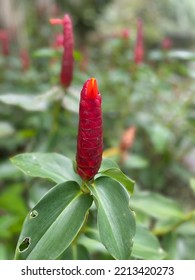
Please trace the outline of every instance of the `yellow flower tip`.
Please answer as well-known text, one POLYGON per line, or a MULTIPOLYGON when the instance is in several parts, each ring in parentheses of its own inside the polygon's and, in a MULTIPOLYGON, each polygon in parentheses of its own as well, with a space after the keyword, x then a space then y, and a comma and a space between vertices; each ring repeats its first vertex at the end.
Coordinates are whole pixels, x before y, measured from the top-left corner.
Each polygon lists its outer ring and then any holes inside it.
POLYGON ((90 78, 88 83, 87 90, 87 97, 92 98, 90 99, 95 99, 98 94, 98 87, 97 82, 95 78, 90 78))

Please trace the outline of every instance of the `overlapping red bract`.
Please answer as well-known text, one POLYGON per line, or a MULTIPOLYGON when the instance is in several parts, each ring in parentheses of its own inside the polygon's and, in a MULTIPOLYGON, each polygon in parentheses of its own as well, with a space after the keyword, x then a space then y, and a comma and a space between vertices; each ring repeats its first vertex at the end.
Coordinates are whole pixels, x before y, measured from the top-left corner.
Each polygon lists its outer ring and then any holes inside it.
POLYGON ((77 153, 76 157, 77 167, 77 171, 83 180, 89 180, 93 178, 97 173, 100 167, 102 159, 103 142, 102 137, 102 117, 101 100, 101 96, 98 90, 96 79, 92 78, 86 81, 81 92, 79 114, 79 125, 77 141, 77 153))
POLYGON ((134 51, 134 60, 136 64, 139 64, 143 62, 144 57, 144 53, 143 38, 143 25, 141 19, 138 19, 137 24, 137 36, 136 43, 134 51))
POLYGON ((68 87, 71 83, 73 75, 74 60, 73 55, 74 43, 72 26, 72 22, 70 17, 68 16, 70 15, 65 15, 63 19, 63 23, 64 29, 63 31, 64 35, 64 43, 63 41, 64 49, 62 62, 61 71, 61 83, 64 87, 68 87))
POLYGON ((64 49, 61 68, 61 73, 60 77, 61 85, 65 87, 65 88, 69 87, 72 81, 73 76, 74 60, 73 54, 74 48, 74 39, 73 32, 72 21, 69 15, 65 14, 63 19, 53 18, 55 19, 50 19, 50 23, 53 24, 62 24, 63 26, 63 45, 64 49))

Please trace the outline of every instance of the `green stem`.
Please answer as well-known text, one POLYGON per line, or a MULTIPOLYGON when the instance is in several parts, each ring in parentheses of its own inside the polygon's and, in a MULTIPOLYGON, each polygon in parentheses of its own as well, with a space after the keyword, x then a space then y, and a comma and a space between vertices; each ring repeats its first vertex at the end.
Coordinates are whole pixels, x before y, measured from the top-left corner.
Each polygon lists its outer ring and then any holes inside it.
POLYGON ((195 215, 195 210, 192 211, 187 214, 186 215, 183 219, 177 222, 172 226, 170 226, 170 227, 163 230, 161 229, 155 229, 151 231, 157 236, 159 236, 166 235, 168 233, 173 232, 171 231, 175 230, 181 225, 188 221, 192 220, 195 215))
POLYGON ((83 181, 81 185, 81 189, 83 193, 88 194, 90 193, 90 191, 87 185, 87 182, 83 181))
POLYGON ((59 118, 61 111, 61 100, 58 100, 54 105, 52 109, 51 116, 52 114, 52 122, 51 129, 49 134, 48 141, 47 149, 50 150, 55 144, 58 137, 59 122, 59 118))

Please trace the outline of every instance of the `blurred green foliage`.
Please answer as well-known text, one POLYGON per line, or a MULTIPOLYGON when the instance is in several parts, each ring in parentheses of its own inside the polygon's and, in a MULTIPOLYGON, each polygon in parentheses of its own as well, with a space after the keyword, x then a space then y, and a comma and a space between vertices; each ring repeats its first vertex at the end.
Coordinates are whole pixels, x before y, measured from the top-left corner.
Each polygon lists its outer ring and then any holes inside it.
MULTIPOLYGON (((48 188, 43 180, 27 179, 8 160, 13 156, 22 152, 58 152, 75 159, 79 95, 83 82, 90 77, 96 77, 103 99, 104 137, 105 156, 116 160, 124 172, 136 181, 136 191, 132 197, 131 208, 135 211, 138 227, 136 238, 144 243, 142 248, 134 247, 133 258, 195 259, 194 241, 195 233, 194 194, 195 160, 195 132, 194 62, 195 58, 190 31, 187 35, 190 39, 185 50, 178 36, 174 24, 168 25, 173 15, 178 18, 180 6, 173 1, 166 1, 152 8, 162 17, 155 17, 156 26, 147 5, 143 6, 143 1, 133 6, 130 19, 125 25, 116 19, 113 26, 107 19, 115 19, 110 16, 122 1, 88 1, 53 1, 49 9, 44 1, 36 1, 36 6, 26 1, 23 8, 27 15, 21 30, 10 31, 10 54, 6 56, 0 53, 0 259, 12 259, 20 230, 27 212, 43 195, 48 188), (62 32, 61 27, 50 27, 49 17, 62 16, 66 11, 71 12, 75 27, 75 71, 72 86, 65 91, 59 85, 59 76, 61 61, 61 49, 53 49, 54 34, 62 32), (137 16, 143 16, 145 35, 145 57, 143 65, 136 65, 133 61, 137 16), (124 158, 120 146, 125 130, 132 126, 136 128, 136 133, 131 145, 126 148, 124 158), (169 50, 162 49, 161 42, 166 35, 173 35, 173 47, 169 50), (29 56, 29 67, 24 69, 20 54, 21 48, 25 48, 29 56), (124 29, 130 30, 129 36, 124 36, 124 29), (167 25, 160 24, 167 21, 167 25)), ((79 258, 109 259, 110 257, 98 241, 97 231, 94 225, 95 212, 91 211, 89 219, 91 225, 79 239, 77 248, 71 248, 60 257, 67 259, 78 249, 79 258)), ((183 18, 185 12, 186 18, 184 32, 193 20, 192 14, 187 7, 188 1, 184 1, 183 18)), ((125 0, 120 12, 125 14, 125 0)))

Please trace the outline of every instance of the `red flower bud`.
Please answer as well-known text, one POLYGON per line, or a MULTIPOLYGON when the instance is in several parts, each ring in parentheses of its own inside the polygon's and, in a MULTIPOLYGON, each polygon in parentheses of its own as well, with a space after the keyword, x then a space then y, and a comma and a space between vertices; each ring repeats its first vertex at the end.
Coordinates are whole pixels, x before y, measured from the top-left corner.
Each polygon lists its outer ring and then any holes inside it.
POLYGON ((139 64, 143 62, 144 54, 143 37, 143 25, 141 20, 139 19, 137 22, 137 36, 135 48, 134 53, 134 60, 136 64, 139 64))
POLYGON ((172 40, 170 38, 166 37, 167 38, 164 38, 161 44, 163 49, 165 50, 169 50, 172 46, 172 40))
POLYGON ((72 26, 72 22, 70 17, 66 13, 63 19, 50 19, 50 23, 53 24, 62 24, 63 26, 63 37, 64 35, 63 41, 63 45, 64 49, 62 62, 61 71, 61 84, 66 88, 70 85, 72 80, 73 74, 74 59, 73 56, 74 42, 72 26))
POLYGON ((126 39, 124 40, 128 40, 130 36, 130 32, 128 28, 124 28, 121 33, 121 38, 126 39))
POLYGON ((29 54, 27 49, 22 49, 20 52, 20 57, 22 69, 24 71, 28 70, 30 66, 30 61, 29 54))
POLYGON ((97 83, 95 78, 92 78, 86 81, 81 92, 79 114, 79 124, 77 142, 77 153, 76 157, 77 167, 77 171, 83 180, 89 180, 93 178, 97 173, 100 167, 102 159, 103 144, 102 131, 102 119, 101 100, 101 96, 98 89, 97 83))
POLYGON ((9 55, 9 35, 7 30, 2 30, 4 29, 0 30, 0 42, 1 44, 2 54, 5 56, 9 55))

